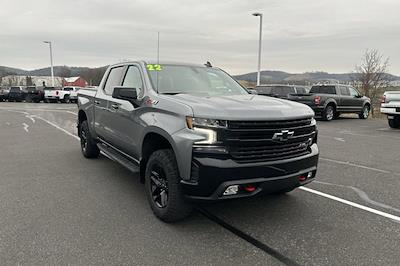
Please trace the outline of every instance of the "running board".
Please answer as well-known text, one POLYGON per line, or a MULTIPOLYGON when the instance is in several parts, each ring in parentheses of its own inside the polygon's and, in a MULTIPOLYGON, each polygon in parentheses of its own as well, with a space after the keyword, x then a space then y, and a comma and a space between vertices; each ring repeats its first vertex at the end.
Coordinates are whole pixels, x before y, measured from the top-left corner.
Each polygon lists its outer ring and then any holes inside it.
POLYGON ((103 143, 98 143, 98 146, 101 151, 102 152, 108 157, 112 160, 113 160, 119 163, 126 168, 132 172, 136 173, 140 172, 138 164, 134 162, 111 147, 103 143))

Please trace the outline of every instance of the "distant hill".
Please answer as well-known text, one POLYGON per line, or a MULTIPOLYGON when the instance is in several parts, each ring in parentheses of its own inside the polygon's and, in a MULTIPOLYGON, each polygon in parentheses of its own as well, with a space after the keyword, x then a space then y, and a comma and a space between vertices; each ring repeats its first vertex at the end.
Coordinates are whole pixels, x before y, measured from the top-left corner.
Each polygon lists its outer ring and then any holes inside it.
MULTIPOLYGON (((310 83, 321 81, 336 80, 343 83, 352 81, 356 77, 356 73, 347 73, 333 74, 325 72, 307 72, 300 74, 294 74, 281 71, 261 71, 261 83, 291 83, 302 84, 308 82, 312 82, 310 83)), ((241 80, 251 82, 256 82, 257 78, 257 72, 253 72, 245 74, 233 76, 238 80, 241 80)), ((388 80, 400 80, 400 77, 395 75, 387 74, 388 80)))
MULTIPOLYGON (((85 79, 92 85, 97 85, 99 84, 104 73, 107 67, 107 66, 100 67, 98 68, 80 67, 58 66, 54 66, 54 76, 66 77, 81 76, 85 79)), ((0 78, 9 75, 37 76, 50 76, 51 70, 50 72, 50 67, 33 70, 30 71, 21 69, 13 68, 2 66, 0 66, 0 78)))

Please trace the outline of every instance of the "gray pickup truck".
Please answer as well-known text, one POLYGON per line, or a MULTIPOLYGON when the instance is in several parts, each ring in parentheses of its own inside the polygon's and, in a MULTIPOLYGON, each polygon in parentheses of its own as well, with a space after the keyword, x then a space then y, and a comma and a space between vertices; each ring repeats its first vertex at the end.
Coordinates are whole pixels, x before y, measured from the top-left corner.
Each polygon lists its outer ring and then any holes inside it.
POLYGON ((371 102, 369 98, 361 95, 356 89, 351 86, 339 84, 325 84, 321 85, 316 85, 312 86, 309 93, 301 94, 289 94, 288 99, 309 105, 314 110, 317 116, 321 116, 324 120, 329 121, 339 117, 343 113, 357 113, 360 119, 367 119, 369 115, 371 106, 371 102))
POLYGON ((382 98, 380 112, 387 115, 389 126, 392 128, 400 128, 400 91, 388 91, 383 94, 382 98))
POLYGON ((253 196, 264 193, 284 193, 312 181, 315 177, 318 163, 317 130, 313 111, 308 106, 290 101, 251 94, 225 72, 208 64, 202 65, 167 63, 161 64, 140 61, 123 63, 110 66, 106 72, 97 90, 80 90, 78 96, 79 113, 78 118, 78 130, 83 155, 88 158, 95 158, 99 156, 100 151, 129 169, 140 174, 141 181, 145 183, 145 191, 152 210, 157 217, 166 222, 172 222, 185 218, 192 211, 192 203, 196 201, 213 201, 253 196))

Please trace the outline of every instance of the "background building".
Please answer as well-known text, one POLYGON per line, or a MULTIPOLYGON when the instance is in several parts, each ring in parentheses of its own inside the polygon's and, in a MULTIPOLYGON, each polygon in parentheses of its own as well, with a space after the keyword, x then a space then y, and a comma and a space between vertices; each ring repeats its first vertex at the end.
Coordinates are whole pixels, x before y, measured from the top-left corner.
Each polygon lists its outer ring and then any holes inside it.
POLYGON ((62 84, 64 86, 71 86, 84 87, 88 86, 88 82, 84 79, 83 78, 78 76, 79 77, 75 77, 65 78, 63 79, 62 84))

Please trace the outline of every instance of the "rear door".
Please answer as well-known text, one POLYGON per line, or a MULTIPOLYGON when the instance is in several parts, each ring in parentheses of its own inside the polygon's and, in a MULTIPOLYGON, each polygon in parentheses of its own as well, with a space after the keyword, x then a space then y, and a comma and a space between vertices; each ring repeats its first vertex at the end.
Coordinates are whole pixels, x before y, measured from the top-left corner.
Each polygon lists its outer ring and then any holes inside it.
POLYGON ((103 87, 99 88, 97 92, 96 96, 94 100, 95 129, 97 134, 101 139, 114 146, 116 145, 117 141, 117 137, 112 125, 113 124, 112 120, 115 119, 111 109, 111 103, 113 100, 112 96, 113 88, 116 86, 120 86, 121 84, 125 68, 125 66, 118 66, 111 68, 107 74, 107 78, 103 87))

